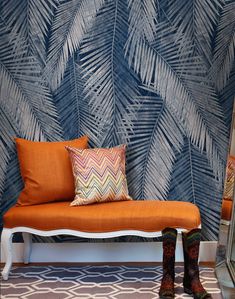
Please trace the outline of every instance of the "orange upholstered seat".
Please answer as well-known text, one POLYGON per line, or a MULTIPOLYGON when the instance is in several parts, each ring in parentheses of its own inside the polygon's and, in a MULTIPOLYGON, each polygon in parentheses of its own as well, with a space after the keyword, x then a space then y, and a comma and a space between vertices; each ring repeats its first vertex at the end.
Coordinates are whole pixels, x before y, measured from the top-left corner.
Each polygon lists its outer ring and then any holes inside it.
POLYGON ((228 198, 223 198, 222 203, 221 219, 223 220, 230 221, 231 219, 232 210, 232 206, 233 202, 232 199, 228 198))
POLYGON ((68 229, 95 233, 116 231, 123 230, 137 230, 149 232, 160 231, 166 227, 182 228, 189 229, 198 227, 201 223, 199 209, 193 204, 187 202, 173 201, 163 201, 148 200, 144 201, 127 201, 102 203, 85 206, 70 207, 70 202, 57 202, 31 206, 16 206, 11 208, 4 216, 4 228, 24 227, 28 227, 44 231, 60 229, 68 229))

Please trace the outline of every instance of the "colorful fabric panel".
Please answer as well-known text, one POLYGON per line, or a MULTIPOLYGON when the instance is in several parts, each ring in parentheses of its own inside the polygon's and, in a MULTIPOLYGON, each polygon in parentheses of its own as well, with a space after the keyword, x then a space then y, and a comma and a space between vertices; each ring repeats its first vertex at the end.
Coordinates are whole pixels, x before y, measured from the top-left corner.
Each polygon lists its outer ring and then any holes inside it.
POLYGON ((229 156, 226 169, 226 173, 225 182, 223 198, 230 199, 234 198, 233 197, 234 184, 235 168, 235 157, 233 156, 229 156))
POLYGON ((70 147, 66 147, 69 152, 72 164, 73 173, 75 181, 75 199, 71 204, 72 206, 81 205, 85 205, 100 202, 130 200, 132 199, 128 194, 127 182, 125 172, 125 145, 121 145, 121 146, 108 149, 109 148, 100 148, 81 150, 70 147))

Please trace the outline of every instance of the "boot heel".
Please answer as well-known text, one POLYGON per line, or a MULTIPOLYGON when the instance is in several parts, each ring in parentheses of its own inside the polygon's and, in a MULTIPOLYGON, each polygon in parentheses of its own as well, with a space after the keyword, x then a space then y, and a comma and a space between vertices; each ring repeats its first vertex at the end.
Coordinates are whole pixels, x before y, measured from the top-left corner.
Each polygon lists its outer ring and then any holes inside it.
POLYGON ((193 293, 192 290, 186 287, 184 287, 184 292, 190 295, 194 294, 193 293))
POLYGON ((174 299, 175 297, 175 295, 172 296, 174 297, 168 296, 159 296, 159 299, 174 299))

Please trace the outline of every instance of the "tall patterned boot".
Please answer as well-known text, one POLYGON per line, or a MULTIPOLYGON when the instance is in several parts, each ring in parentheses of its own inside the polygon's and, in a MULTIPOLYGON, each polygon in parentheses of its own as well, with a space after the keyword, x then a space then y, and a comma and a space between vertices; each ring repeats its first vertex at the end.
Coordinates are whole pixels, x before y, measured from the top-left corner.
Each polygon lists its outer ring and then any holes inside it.
POLYGON ((199 276, 199 267, 198 263, 199 251, 201 236, 201 229, 194 229, 186 233, 182 233, 183 248, 184 256, 184 275, 183 284, 185 293, 192 295, 194 299, 205 299, 212 298, 210 294, 208 294, 201 284, 199 276))
POLYGON ((177 230, 172 228, 166 228, 162 231, 163 241, 163 275, 160 288, 159 295, 160 299, 169 299, 174 298, 175 295, 174 290, 175 268, 174 270, 175 264, 175 251, 177 235, 177 230))

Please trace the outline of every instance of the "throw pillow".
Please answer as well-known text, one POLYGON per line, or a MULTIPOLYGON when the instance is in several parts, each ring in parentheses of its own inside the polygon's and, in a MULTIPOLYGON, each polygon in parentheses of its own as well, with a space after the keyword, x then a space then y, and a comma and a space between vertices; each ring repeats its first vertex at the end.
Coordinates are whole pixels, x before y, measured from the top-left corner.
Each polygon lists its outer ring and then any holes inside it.
POLYGON ((88 140, 86 136, 81 137, 81 138, 69 141, 53 142, 41 142, 29 141, 24 139, 18 138, 15 139, 22 178, 24 182, 24 188, 20 194, 18 200, 18 205, 24 206, 56 201, 67 200, 72 200, 74 197, 74 182, 69 155, 64 146, 71 146, 79 148, 87 148, 88 140))
POLYGON ((126 200, 132 200, 128 193, 127 183, 125 173, 125 145, 120 145, 122 146, 111 148, 104 148, 86 149, 82 150, 69 147, 66 147, 70 154, 75 182, 75 196, 74 201, 70 204, 73 206, 91 204, 97 202, 117 201, 126 200))
POLYGON ((234 183, 235 171, 235 157, 230 155, 228 158, 226 169, 226 173, 224 187, 224 191, 223 198, 230 199, 232 200, 233 198, 234 183))

